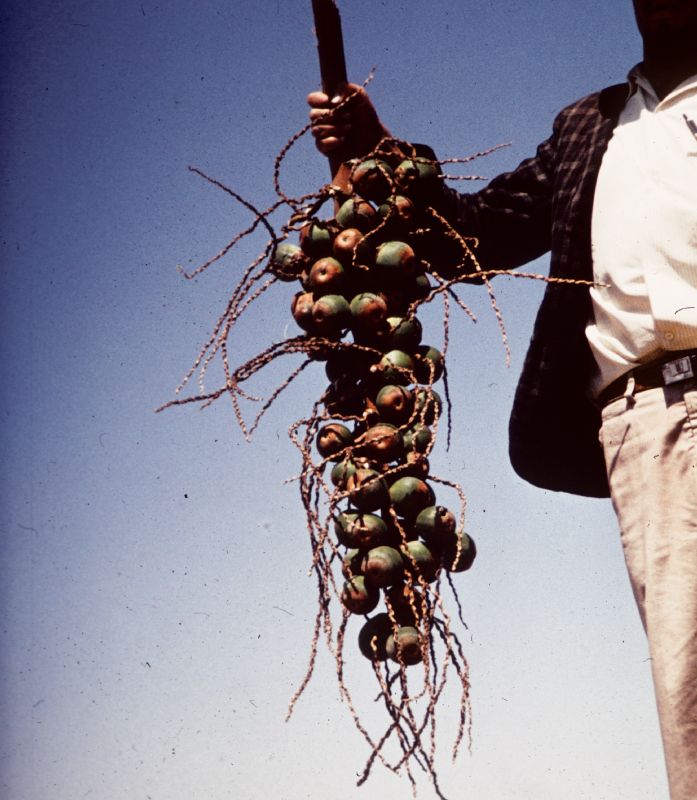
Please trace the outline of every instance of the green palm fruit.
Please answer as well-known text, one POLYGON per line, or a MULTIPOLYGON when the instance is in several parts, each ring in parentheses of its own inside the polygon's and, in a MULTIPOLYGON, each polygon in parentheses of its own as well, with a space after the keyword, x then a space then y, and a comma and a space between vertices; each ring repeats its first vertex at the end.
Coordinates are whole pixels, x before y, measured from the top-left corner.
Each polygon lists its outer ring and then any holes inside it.
POLYGON ((380 295, 370 292, 364 292, 357 295, 351 300, 350 307, 352 318, 352 328, 354 332, 374 334, 381 330, 385 325, 388 311, 386 302, 380 295))
POLYGON ((420 423, 417 423, 403 434, 403 443, 406 452, 426 453, 432 441, 432 432, 427 426, 420 423))
POLYGON ((421 324, 416 317, 389 316, 387 319, 388 330, 384 340, 386 350, 400 350, 409 353, 414 352, 420 343, 422 335, 422 328, 421 324))
POLYGON ((387 241, 378 247, 375 258, 375 267, 379 272, 381 278, 390 283, 400 282, 410 279, 416 272, 418 262, 414 251, 410 245, 401 241, 387 241))
POLYGON ((315 301, 312 308, 312 317, 315 331, 320 335, 332 339, 338 338, 343 330, 349 327, 351 317, 350 306, 346 299, 340 295, 332 294, 327 294, 315 301))
POLYGON ((330 478, 333 484, 338 488, 343 489, 345 488, 349 477, 355 473, 357 467, 354 461, 348 458, 344 458, 336 463, 333 467, 330 474, 330 478))
POLYGON ((404 561, 399 551, 392 547, 384 545, 372 549, 367 552, 361 566, 361 571, 368 579, 371 584, 378 587, 388 587, 401 580, 404 570, 404 561))
POLYGON ((378 365, 371 368, 371 371, 380 376, 381 380, 386 384, 408 385, 413 382, 414 361, 409 354, 399 350, 391 350, 383 356, 378 365))
POLYGON ((370 158, 362 161, 353 168, 350 175, 350 180, 354 192, 367 199, 376 202, 381 202, 390 195, 392 188, 392 180, 393 170, 386 162, 370 158))
POLYGON ((376 470, 363 468, 357 470, 355 474, 349 477, 347 481, 350 502, 361 511, 368 512, 374 511, 387 504, 389 497, 387 486, 383 477, 376 470))
POLYGON ((330 223, 319 221, 312 221, 303 226, 300 232, 300 245, 303 251, 312 259, 316 259, 331 255, 334 232, 330 223))
POLYGON ((336 214, 336 221, 341 228, 356 228, 364 233, 369 231, 377 225, 378 219, 376 212, 372 205, 366 200, 359 197, 350 198, 343 203, 336 214))
POLYGON ((441 352, 437 348, 426 345, 422 345, 417 349, 416 360, 416 375, 419 383, 430 385, 440 379, 444 370, 444 358, 441 352))
POLYGON ((398 515, 408 519, 413 519, 424 508, 434 503, 434 495, 432 489, 421 479, 410 477, 403 477, 394 482, 389 489, 389 495, 391 503, 398 515))
POLYGON ((400 191, 411 199, 426 203, 440 182, 438 166, 425 159, 417 157, 417 158, 403 160, 397 167, 394 174, 395 183, 400 191))
POLYGON ((435 420, 436 412, 440 418, 442 410, 442 400, 440 396, 435 390, 430 388, 426 389, 418 389, 415 394, 415 410, 419 420, 428 425, 432 425, 435 420))
POLYGON ((418 664, 422 660, 421 641, 421 637, 417 629, 411 626, 404 626, 399 628, 395 633, 390 634, 385 644, 385 651, 388 657, 393 660, 406 666, 418 664))
POLYGON ((335 533, 340 544, 350 548, 371 549, 381 545, 387 535, 387 524, 377 515, 368 513, 342 512, 335 520, 335 533))
POLYGON ((269 267, 273 274, 282 281, 292 281, 299 278, 303 270, 308 265, 308 258, 298 245, 287 242, 283 242, 275 247, 270 260, 269 267))
POLYGON ((442 551, 441 559, 444 568, 450 572, 462 572, 468 570, 472 565, 476 556, 476 546, 474 541, 469 535, 464 532, 460 532, 447 539, 442 551))
POLYGON ((438 559, 428 547, 422 542, 418 540, 409 541, 400 548, 404 558, 407 569, 413 572, 427 582, 432 582, 436 578, 440 568, 440 564, 438 559))
POLYGON ((435 505, 424 508, 417 516, 414 525, 416 531, 427 543, 442 546, 454 536, 457 524, 454 514, 444 506, 435 505))

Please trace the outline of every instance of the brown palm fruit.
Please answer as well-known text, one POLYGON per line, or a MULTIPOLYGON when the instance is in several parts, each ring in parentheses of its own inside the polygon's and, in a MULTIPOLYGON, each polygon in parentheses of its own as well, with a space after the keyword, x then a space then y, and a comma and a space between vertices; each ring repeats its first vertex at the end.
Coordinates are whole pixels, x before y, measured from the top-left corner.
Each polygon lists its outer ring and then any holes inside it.
POLYGON ((358 415, 362 414, 366 406, 366 395, 361 389, 357 380, 349 376, 343 376, 330 384, 322 398, 325 408, 330 415, 343 416, 358 415))
POLYGON ((316 261, 312 266, 309 273, 308 284, 316 299, 325 295, 338 295, 342 294, 346 280, 345 271, 343 266, 337 259, 330 257, 325 257, 316 261))
POLYGON ((369 619, 362 627, 359 633, 358 640, 359 649, 364 656, 372 661, 376 660, 383 661, 387 659, 386 644, 388 637, 392 635, 392 623, 387 613, 380 613, 369 619))
POLYGON ((291 305, 291 312, 297 324, 304 330, 311 333, 314 329, 314 323, 312 315, 312 308, 314 304, 314 298, 311 292, 298 292, 293 298, 291 305))
POLYGON ((354 512, 341 512, 334 521, 335 534, 339 543, 350 548, 361 548, 365 550, 380 546, 384 541, 387 535, 387 525, 379 516, 367 513, 358 514, 354 512))
POLYGON ((353 168, 350 174, 350 181, 354 192, 367 199, 376 202, 381 202, 390 195, 392 188, 392 180, 393 170, 386 162, 371 158, 362 161, 353 168))
POLYGON ((424 508, 417 516, 414 525, 416 531, 423 538, 426 543, 438 547, 442 547, 454 536, 457 525, 455 515, 444 506, 436 505, 424 508))
POLYGON ((389 500, 389 495, 386 482, 379 472, 374 469, 357 469, 355 474, 349 477, 347 481, 350 502, 361 511, 368 512, 374 511, 387 504, 389 500))
POLYGON ((388 423, 379 423, 369 428, 356 441, 360 454, 371 460, 382 464, 386 464, 400 457, 403 452, 403 445, 401 433, 396 426, 388 423))
POLYGON ((371 258, 372 247, 367 245, 360 246, 365 236, 362 232, 356 228, 347 228, 338 233, 333 243, 333 255, 337 259, 347 268, 353 265, 355 257, 359 265, 363 264, 371 258))
POLYGON ((427 296, 431 289, 427 277, 424 284, 424 275, 420 274, 397 284, 391 285, 382 285, 379 290, 384 296, 388 306, 390 316, 399 316, 404 317, 410 313, 412 304, 417 301, 422 300, 427 296))
POLYGON ((299 239, 301 248, 311 259, 315 260, 332 254, 332 245, 335 232, 332 228, 331 223, 315 220, 304 225, 301 230, 299 239))
POLYGON ((366 614, 371 612, 377 606, 380 597, 380 593, 378 589, 366 583, 365 577, 361 576, 355 576, 347 581, 344 585, 340 598, 342 603, 347 610, 354 614, 366 614))
POLYGON ((422 278, 414 276, 396 284, 387 285, 383 284, 380 288, 381 293, 385 296, 389 311, 389 316, 398 316, 402 317, 406 316, 412 312, 412 304, 423 296, 421 285, 422 278))
POLYGON ((365 233, 375 227, 379 220, 375 210, 371 204, 366 200, 359 197, 353 197, 345 201, 341 206, 336 215, 336 221, 341 228, 356 228, 365 233))
POLYGON ((312 308, 312 317, 316 334, 331 339, 339 338, 343 330, 349 327, 351 316, 350 307, 344 296, 333 294, 328 294, 316 300, 312 308))
POLYGON ((318 432, 316 438, 316 446, 318 451, 323 458, 329 458, 334 460, 337 455, 348 447, 352 442, 353 436, 349 428, 340 423, 333 422, 322 427, 318 432))
POLYGON ((414 519, 422 509, 434 503, 434 495, 432 489, 421 479, 410 477, 401 477, 389 487, 389 495, 391 503, 397 514, 408 520, 414 519))
POLYGON ((350 307, 352 319, 351 324, 354 334, 363 335, 374 335, 385 327, 388 311, 386 302, 380 295, 370 292, 362 292, 351 299, 350 307))
POLYGON ((358 380, 361 376, 368 368, 370 363, 364 352, 348 347, 344 348, 336 348, 331 351, 325 365, 325 370, 327 378, 332 381, 348 377, 358 380))
POLYGON ((429 548, 422 542, 418 540, 414 540, 404 543, 400 549, 403 555, 406 567, 417 576, 430 583, 436 578, 441 566, 439 560, 429 548))
POLYGON ((476 557, 476 546, 474 541, 469 535, 464 532, 460 532, 447 539, 442 549, 441 560, 444 568, 449 572, 462 572, 468 570, 472 565, 476 557))
POLYGON ((403 433, 403 442, 406 453, 413 452, 422 454, 427 452, 432 441, 432 432, 427 426, 417 422, 414 426, 403 433))
POLYGON ((381 418, 396 425, 400 425, 405 423, 410 419, 414 406, 414 396, 412 392, 404 386, 388 384, 380 389, 377 395, 375 403, 381 418))
POLYGON ((299 281, 304 292, 311 292, 311 288, 309 282, 309 264, 308 267, 302 271, 299 277, 299 281))
POLYGON ((371 367, 371 372, 377 376, 384 384, 403 385, 407 385, 413 383, 414 361, 409 354, 399 350, 391 350, 384 355, 378 364, 371 367))
POLYGON ((390 634, 385 645, 385 651, 388 657, 393 660, 406 666, 415 665, 422 661, 421 638, 417 629, 411 626, 404 626, 399 628, 394 634, 390 634))
POLYGON ((416 362, 416 375, 419 383, 426 384, 431 384, 439 380, 443 373, 445 364, 443 355, 437 348, 426 345, 421 345, 417 350, 415 362, 416 362))
POLYGON ((400 283, 413 277, 417 270, 418 262, 414 251, 409 244, 401 241, 387 241, 378 247, 375 257, 375 268, 380 276, 381 280, 388 284, 400 283))
POLYGON ((361 574, 361 564, 364 557, 364 552, 358 549, 350 549, 343 555, 341 568, 343 576, 346 580, 350 580, 353 577, 361 574))
MULTIPOLYGON (((409 308, 411 295, 408 288, 409 280, 402 283, 390 285, 386 285, 383 281, 380 287, 380 293, 384 298, 388 308, 388 316, 398 316, 406 314, 409 308)), ((390 331, 386 328, 383 335, 386 335, 390 331)), ((389 348, 383 347, 384 351, 389 348)))
POLYGON ((391 230, 403 232, 407 232, 414 227, 417 215, 415 206, 410 199, 402 195, 396 195, 378 207, 378 212, 379 216, 386 221, 386 226, 391 230))
POLYGON ((430 467, 429 460, 422 454, 413 450, 411 450, 405 453, 404 461, 407 467, 400 471, 400 477, 415 477, 423 480, 427 479, 430 473, 430 467))
POLYGON ((404 561, 399 551, 391 546, 382 545, 369 550, 366 554, 361 565, 361 571, 372 585, 382 588, 390 586, 400 581, 404 572, 404 561))
POLYGON ((276 277, 283 281, 290 281, 297 280, 308 263, 308 258, 299 246, 286 242, 282 242, 274 248, 269 264, 269 268, 276 277))
POLYGON ((402 583, 385 590, 385 596, 395 618, 400 625, 415 625, 421 618, 423 613, 421 593, 414 586, 407 583, 402 583))

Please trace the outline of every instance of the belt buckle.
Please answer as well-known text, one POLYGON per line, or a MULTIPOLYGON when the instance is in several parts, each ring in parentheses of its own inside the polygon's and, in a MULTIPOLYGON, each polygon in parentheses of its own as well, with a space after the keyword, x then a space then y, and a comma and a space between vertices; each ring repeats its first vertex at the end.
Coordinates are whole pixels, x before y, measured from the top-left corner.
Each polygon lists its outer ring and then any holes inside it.
POLYGON ((680 358, 669 361, 663 364, 661 368, 665 386, 686 380, 695 376, 692 364, 692 359, 689 355, 680 358))

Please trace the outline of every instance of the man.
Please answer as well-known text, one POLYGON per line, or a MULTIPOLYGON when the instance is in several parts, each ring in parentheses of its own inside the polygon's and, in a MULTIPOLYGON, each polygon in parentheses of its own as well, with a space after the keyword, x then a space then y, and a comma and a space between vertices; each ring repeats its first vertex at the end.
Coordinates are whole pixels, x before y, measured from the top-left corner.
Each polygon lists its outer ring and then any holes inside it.
MULTIPOLYGON (((643 41, 643 61, 629 73, 628 83, 604 89, 569 106, 555 120, 552 136, 538 147, 536 155, 474 195, 462 195, 445 187, 438 209, 463 233, 481 239, 477 255, 483 267, 516 267, 551 250, 550 275, 595 282, 591 290, 568 284, 547 285, 514 402, 510 425, 510 456, 519 475, 541 487, 591 496, 611 496, 618 517, 629 575, 648 639, 672 800, 697 799, 697 0, 633 0, 636 19, 643 41)), ((308 97, 318 150, 348 158, 368 153, 386 132, 366 93, 352 85, 356 95, 336 115, 326 114, 338 102, 317 91, 308 97)))

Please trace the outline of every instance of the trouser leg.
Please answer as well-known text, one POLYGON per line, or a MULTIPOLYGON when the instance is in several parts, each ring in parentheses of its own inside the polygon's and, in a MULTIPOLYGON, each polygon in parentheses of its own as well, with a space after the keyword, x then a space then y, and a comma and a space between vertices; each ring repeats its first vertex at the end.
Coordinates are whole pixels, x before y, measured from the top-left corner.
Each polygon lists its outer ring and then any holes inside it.
POLYGON ((602 438, 612 498, 620 525, 623 547, 631 582, 648 639, 660 723, 672 800, 697 800, 697 381, 675 386, 646 391, 613 402, 603 410, 602 438))

